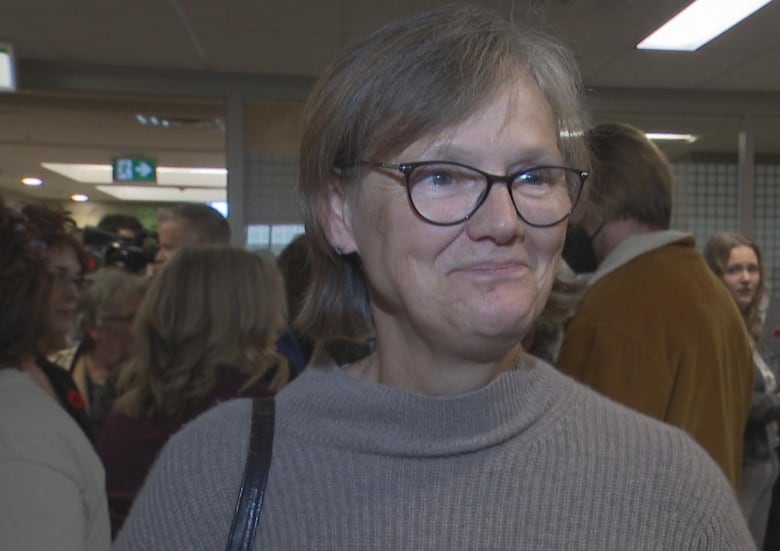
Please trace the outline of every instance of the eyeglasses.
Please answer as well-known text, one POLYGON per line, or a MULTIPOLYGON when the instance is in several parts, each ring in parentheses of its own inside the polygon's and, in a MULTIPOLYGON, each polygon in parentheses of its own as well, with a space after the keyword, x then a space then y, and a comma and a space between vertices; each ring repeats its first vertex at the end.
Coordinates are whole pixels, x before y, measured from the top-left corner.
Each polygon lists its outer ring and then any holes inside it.
POLYGON ((85 278, 81 275, 73 275, 62 269, 58 269, 51 272, 50 273, 53 282, 57 285, 64 287, 68 285, 74 285, 79 291, 85 286, 85 278))
POLYGON ((357 164, 400 171, 404 175, 409 200, 416 213, 430 223, 443 226, 454 225, 468 220, 485 202, 493 184, 500 182, 506 184, 514 207, 519 217, 529 225, 537 227, 549 227, 560 223, 570 215, 581 193, 589 172, 573 168, 554 166, 539 166, 508 174, 504 176, 491 174, 461 163, 442 161, 430 161, 396 164, 377 162, 361 161, 357 164))

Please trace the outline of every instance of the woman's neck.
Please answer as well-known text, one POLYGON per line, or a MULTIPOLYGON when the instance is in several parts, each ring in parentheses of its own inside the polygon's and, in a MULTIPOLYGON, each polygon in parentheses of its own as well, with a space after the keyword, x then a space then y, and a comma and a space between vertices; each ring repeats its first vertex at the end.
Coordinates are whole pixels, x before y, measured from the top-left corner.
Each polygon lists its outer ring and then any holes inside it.
POLYGON ((86 351, 84 357, 85 367, 88 379, 94 384, 99 385, 105 385, 113 369, 101 360, 100 356, 93 351, 86 351))
POLYGON ((493 362, 479 363, 460 360, 453 358, 449 360, 427 361, 423 358, 400 358, 395 353, 383 354, 382 346, 378 346, 375 353, 346 367, 346 371, 354 377, 430 396, 448 396, 462 394, 482 388, 502 373, 511 369, 522 356, 520 343, 501 359, 493 362))

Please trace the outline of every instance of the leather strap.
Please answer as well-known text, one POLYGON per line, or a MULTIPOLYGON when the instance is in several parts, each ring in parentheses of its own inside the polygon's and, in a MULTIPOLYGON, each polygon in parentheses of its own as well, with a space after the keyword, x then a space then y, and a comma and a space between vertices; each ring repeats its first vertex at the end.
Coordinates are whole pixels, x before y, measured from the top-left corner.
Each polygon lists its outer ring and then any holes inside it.
POLYGON ((244 472, 226 548, 227 551, 251 551, 263 503, 264 494, 271 462, 274 427, 274 398, 253 398, 251 429, 248 452, 244 472))

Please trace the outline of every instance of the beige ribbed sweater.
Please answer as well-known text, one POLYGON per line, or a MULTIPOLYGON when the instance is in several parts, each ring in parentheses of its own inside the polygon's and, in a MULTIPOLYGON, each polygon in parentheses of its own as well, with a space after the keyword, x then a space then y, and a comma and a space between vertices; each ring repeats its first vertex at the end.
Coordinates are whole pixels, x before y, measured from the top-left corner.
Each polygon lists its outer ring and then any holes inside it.
MULTIPOLYGON (((510 371, 478 391, 456 397, 428 397, 353 378, 334 365, 310 367, 278 396, 276 433, 270 477, 254 550, 457 550, 464 549, 593 550, 753 550, 749 534, 728 482, 707 454, 682 432, 618 406, 563 376, 548 365, 526 358, 532 369, 510 371)), ((246 454, 251 403, 239 399, 209 411, 174 436, 163 451, 116 542, 114 550, 215 550, 224 548, 246 454)))

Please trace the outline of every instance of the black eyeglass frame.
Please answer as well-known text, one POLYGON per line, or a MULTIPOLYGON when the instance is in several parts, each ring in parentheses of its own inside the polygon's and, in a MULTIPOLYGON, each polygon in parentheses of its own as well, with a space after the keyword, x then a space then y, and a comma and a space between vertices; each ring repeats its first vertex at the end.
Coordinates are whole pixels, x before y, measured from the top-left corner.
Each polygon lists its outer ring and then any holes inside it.
POLYGON ((395 170, 401 172, 404 176, 408 199, 411 206, 417 215, 427 222, 439 226, 450 226, 462 223, 470 219, 485 202, 493 185, 499 181, 506 185, 512 204, 519 218, 524 222, 532 227, 545 228, 554 226, 560 223, 570 216, 578 202, 586 181, 589 176, 589 172, 581 169, 556 165, 543 165, 535 166, 504 175, 495 175, 465 164, 452 161, 443 161, 433 160, 397 164, 368 161, 358 161, 358 165, 395 170), (472 210, 465 216, 453 222, 438 222, 430 220, 418 210, 412 198, 410 179, 411 174, 417 167, 438 164, 457 166, 471 170, 483 176, 487 182, 485 189, 476 202, 472 210), (568 211, 563 217, 551 223, 539 224, 531 222, 522 215, 516 203, 511 187, 512 183, 522 174, 546 168, 560 169, 579 177, 580 185, 568 211))

